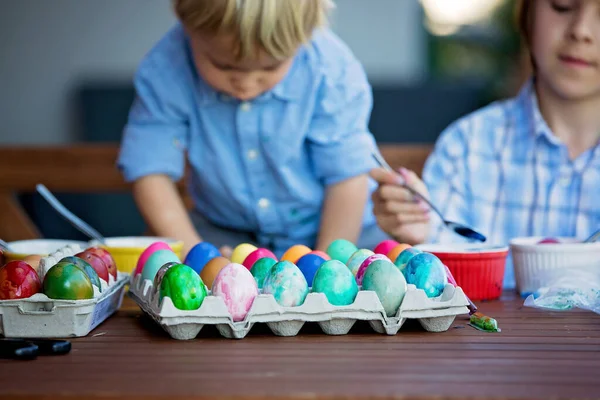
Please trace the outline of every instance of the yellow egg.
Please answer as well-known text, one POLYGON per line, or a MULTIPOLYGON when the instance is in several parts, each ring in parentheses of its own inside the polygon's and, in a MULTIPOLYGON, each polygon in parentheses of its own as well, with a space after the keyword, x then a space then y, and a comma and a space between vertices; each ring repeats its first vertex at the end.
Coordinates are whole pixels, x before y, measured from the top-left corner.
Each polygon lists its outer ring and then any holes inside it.
POLYGON ((23 261, 29 265, 37 272, 39 267, 39 264, 41 260, 42 256, 41 255, 37 255, 33 254, 35 255, 29 255, 23 258, 22 261, 23 261))
POLYGON ((242 264, 248 255, 258 248, 251 244, 246 243, 242 243, 235 247, 232 253, 231 258, 231 262, 235 263, 242 264))

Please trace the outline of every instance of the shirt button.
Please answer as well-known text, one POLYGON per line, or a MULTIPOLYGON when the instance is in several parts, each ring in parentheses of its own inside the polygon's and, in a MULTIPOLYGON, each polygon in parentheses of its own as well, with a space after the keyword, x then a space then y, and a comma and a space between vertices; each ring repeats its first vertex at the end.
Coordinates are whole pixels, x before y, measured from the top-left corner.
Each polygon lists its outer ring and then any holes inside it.
POLYGON ((269 200, 265 198, 261 198, 258 202, 258 206, 263 209, 265 209, 269 207, 270 206, 270 202, 269 200))
POLYGON ((561 178, 560 176, 558 183, 562 186, 568 186, 570 184, 571 180, 572 179, 568 176, 562 176, 561 178))
POLYGON ((249 160, 255 160, 258 156, 258 152, 256 150, 252 149, 247 152, 247 156, 249 160))
POLYGON ((243 111, 249 111, 251 108, 251 104, 248 102, 242 102, 240 106, 240 109, 243 111))

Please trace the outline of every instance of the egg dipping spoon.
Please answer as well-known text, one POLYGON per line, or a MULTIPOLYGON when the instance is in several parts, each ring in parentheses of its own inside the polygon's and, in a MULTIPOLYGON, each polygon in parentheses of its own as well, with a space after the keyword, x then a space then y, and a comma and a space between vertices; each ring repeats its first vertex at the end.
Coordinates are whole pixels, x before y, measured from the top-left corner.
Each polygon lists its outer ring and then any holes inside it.
MULTIPOLYGON (((482 234, 465 225, 455 222, 446 220, 441 213, 427 198, 405 183, 397 183, 401 186, 405 188, 428 204, 431 209, 439 216, 446 227, 458 234, 469 239, 485 242, 487 238, 482 234)), ((396 173, 383 158, 377 152, 373 152, 372 155, 379 165, 387 171, 395 174, 396 173)))

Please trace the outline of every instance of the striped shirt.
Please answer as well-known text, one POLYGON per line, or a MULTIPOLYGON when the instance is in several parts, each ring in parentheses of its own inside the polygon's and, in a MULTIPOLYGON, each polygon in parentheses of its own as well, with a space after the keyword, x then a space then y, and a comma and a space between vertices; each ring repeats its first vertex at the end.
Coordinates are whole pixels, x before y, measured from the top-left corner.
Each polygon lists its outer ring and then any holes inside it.
MULTIPOLYGON (((464 223, 483 233, 492 245, 507 245, 510 239, 523 236, 575 237, 584 239, 600 226, 600 143, 572 160, 569 156, 567 146, 554 135, 541 115, 532 80, 523 86, 516 98, 495 102, 455 122, 443 132, 425 166, 423 176, 434 204, 438 204, 446 219, 464 223)), ((461 237, 445 228, 435 216, 428 241, 445 243, 464 241, 461 237)), ((516 285, 510 256, 507 261, 504 283, 505 288, 512 288, 516 285)))

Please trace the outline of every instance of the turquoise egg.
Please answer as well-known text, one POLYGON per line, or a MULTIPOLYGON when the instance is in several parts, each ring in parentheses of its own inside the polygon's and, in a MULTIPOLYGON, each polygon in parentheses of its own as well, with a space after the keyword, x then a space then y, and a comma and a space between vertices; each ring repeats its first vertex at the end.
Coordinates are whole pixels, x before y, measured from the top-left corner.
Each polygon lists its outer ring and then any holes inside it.
POLYGON ((327 248, 326 252, 332 259, 340 261, 345 264, 347 263, 352 254, 358 250, 355 244, 347 240, 343 239, 337 239, 332 242, 327 248))
POLYGON ((142 280, 148 279, 153 282, 156 275, 159 269, 164 265, 170 262, 182 263, 181 262, 177 255, 173 251, 164 249, 166 250, 159 250, 155 252, 148 258, 143 267, 142 274, 142 280))
POLYGON ((438 257, 430 253, 425 253, 418 254, 411 258, 406 267, 405 271, 406 279, 409 284, 413 284, 419 289, 423 289, 428 297, 438 297, 443 291, 445 286, 448 282, 448 278, 445 266, 438 257))
POLYGON ((422 253, 422 251, 416 248, 412 247, 411 247, 404 250, 399 254, 394 263, 405 276, 406 277, 405 269, 409 260, 416 255, 422 253))
POLYGON ((338 306, 348 305, 353 303, 358 293, 358 286, 353 275, 346 265, 337 260, 328 260, 321 265, 315 274, 312 287, 312 292, 319 293, 324 293, 330 304, 338 306))
POLYGON ((368 249, 359 249, 353 253, 347 262, 347 266, 353 275, 356 276, 358 270, 361 265, 366 259, 374 254, 374 252, 368 249))
POLYGON ((276 302, 282 306, 287 307, 299 306, 303 304, 308 293, 308 285, 306 279, 300 269, 294 264, 288 261, 280 261, 273 265, 266 277, 263 283, 263 294, 272 294, 276 302))
POLYGON ((403 300, 407 290, 407 282, 400 270, 390 261, 386 260, 376 260, 368 267, 364 275, 362 283, 362 289, 374 291, 382 304, 386 314, 389 318, 395 316, 403 300))
POLYGON ((251 268, 250 271, 254 278, 256 282, 259 289, 263 287, 264 281, 270 270, 278 261, 274 259, 269 257, 261 258, 254 263, 251 268))

